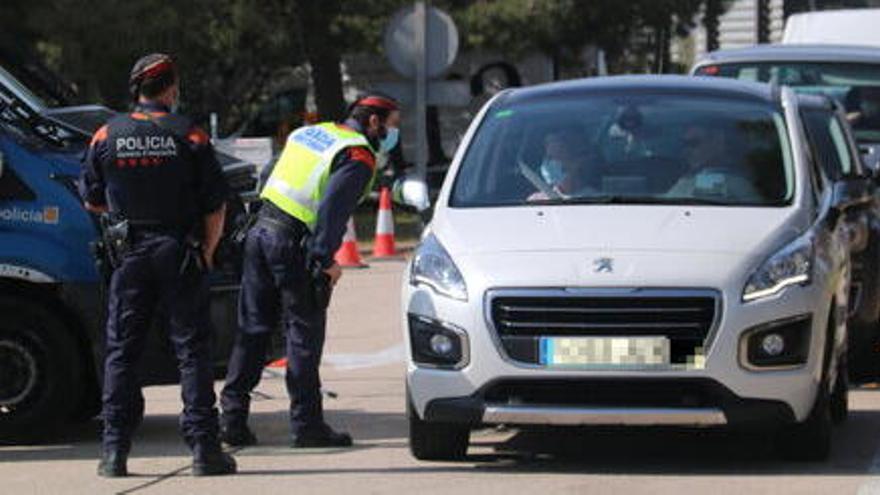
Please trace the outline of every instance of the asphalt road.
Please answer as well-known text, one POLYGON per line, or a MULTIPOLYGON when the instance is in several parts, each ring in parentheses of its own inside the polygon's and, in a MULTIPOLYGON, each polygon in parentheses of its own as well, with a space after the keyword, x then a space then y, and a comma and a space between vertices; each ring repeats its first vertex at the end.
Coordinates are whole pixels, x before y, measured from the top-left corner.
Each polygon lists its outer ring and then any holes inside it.
POLYGON ((133 477, 110 481, 95 476, 98 450, 96 423, 71 428, 64 438, 47 445, 0 448, 0 494, 53 493, 245 493, 264 495, 275 493, 414 493, 591 493, 662 494, 701 493, 741 495, 759 493, 880 494, 880 389, 863 388, 851 392, 851 420, 836 429, 833 456, 826 463, 789 463, 775 459, 766 438, 707 433, 660 431, 586 433, 567 431, 539 435, 510 431, 476 431, 466 463, 425 463, 414 460, 407 450, 401 336, 399 320, 399 285, 403 262, 376 262, 367 270, 346 272, 332 307, 324 374, 325 387, 339 395, 326 401, 328 419, 334 426, 349 430, 357 440, 355 449, 295 451, 287 447, 286 391, 277 370, 268 370, 257 392, 252 424, 262 444, 235 452, 241 473, 233 477, 193 478, 189 471, 189 453, 177 435, 178 388, 174 386, 147 388, 147 417, 136 438, 129 467, 133 477))

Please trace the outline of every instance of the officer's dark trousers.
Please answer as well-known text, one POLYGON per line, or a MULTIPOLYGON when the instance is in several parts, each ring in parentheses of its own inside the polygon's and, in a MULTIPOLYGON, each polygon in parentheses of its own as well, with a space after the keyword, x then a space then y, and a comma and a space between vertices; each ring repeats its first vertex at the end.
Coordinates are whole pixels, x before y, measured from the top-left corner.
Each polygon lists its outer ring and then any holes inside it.
POLYGON ((180 272, 185 249, 180 241, 165 235, 141 233, 134 236, 131 250, 112 275, 106 341, 105 373, 103 395, 103 445, 105 450, 129 451, 134 427, 139 423, 142 405, 136 367, 143 350, 152 319, 159 307, 169 316, 169 335, 178 359, 184 408, 180 423, 184 438, 192 449, 217 440, 217 416, 213 386, 213 372, 210 354, 210 331, 200 313, 207 294, 207 277, 196 269, 180 272))
POLYGON ((296 231, 265 224, 261 219, 249 232, 245 245, 242 287, 239 305, 239 318, 240 330, 229 362, 226 383, 221 395, 222 422, 231 427, 246 425, 250 402, 250 393, 259 382, 265 361, 266 351, 272 332, 280 322, 286 335, 287 353, 286 385, 291 401, 290 413, 291 431, 294 436, 310 433, 324 427, 319 367, 325 336, 326 310, 316 308, 309 277, 305 269, 304 253, 300 245, 302 235, 296 231))

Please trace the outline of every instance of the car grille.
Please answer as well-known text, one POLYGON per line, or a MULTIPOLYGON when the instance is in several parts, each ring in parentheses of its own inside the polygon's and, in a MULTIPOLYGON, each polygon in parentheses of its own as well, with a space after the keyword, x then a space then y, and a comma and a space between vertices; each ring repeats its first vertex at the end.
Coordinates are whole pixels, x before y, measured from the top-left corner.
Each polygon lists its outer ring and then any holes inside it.
POLYGON ((489 308, 491 321, 504 350, 511 359, 528 364, 539 364, 540 337, 549 336, 664 336, 670 339, 671 364, 686 364, 705 346, 717 316, 719 299, 714 291, 671 291, 633 290, 622 294, 618 291, 598 291, 584 295, 564 290, 522 292, 516 291, 500 291, 490 294, 489 308))

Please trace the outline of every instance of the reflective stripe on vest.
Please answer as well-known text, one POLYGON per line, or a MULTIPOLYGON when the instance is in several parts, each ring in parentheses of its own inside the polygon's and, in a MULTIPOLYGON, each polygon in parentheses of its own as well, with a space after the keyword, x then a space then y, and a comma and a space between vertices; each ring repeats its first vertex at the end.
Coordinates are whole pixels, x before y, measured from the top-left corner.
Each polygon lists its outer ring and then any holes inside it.
POLYGON ((366 147, 372 151, 370 144, 362 134, 334 123, 324 123, 298 129, 290 134, 284 149, 261 194, 261 198, 271 201, 274 205, 303 222, 312 230, 317 220, 318 207, 325 193, 333 161, 338 153, 349 147, 366 147))

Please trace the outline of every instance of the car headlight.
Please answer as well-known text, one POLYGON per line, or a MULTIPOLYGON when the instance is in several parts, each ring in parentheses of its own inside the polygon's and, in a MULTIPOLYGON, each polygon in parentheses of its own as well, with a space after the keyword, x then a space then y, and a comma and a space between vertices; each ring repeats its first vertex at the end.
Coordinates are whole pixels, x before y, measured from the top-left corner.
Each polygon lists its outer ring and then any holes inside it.
POLYGON ((747 302, 775 295, 787 287, 794 285, 807 285, 811 282, 814 254, 814 245, 811 237, 807 236, 797 239, 773 255, 756 271, 751 275, 745 286, 742 297, 743 301, 747 302))
POLYGON ((424 284, 439 294, 462 301, 467 301, 467 291, 463 277, 449 255, 433 234, 428 234, 417 249, 413 259, 410 276, 410 284, 415 285, 424 284))

